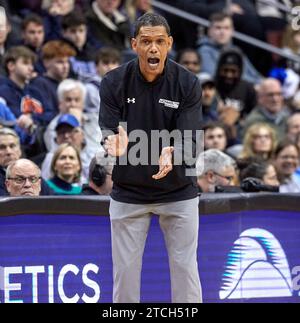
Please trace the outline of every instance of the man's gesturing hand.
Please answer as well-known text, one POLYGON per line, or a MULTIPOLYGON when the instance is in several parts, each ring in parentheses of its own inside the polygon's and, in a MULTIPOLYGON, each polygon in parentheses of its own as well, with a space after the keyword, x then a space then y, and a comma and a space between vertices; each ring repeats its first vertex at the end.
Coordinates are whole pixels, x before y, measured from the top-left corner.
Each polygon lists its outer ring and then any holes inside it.
POLYGON ((108 136, 105 140, 104 147, 106 151, 110 156, 117 157, 124 155, 127 149, 128 143, 128 137, 126 132, 122 126, 118 126, 119 133, 117 134, 108 136))
POLYGON ((159 172, 151 177, 154 178, 152 179, 158 180, 165 177, 173 168, 172 159, 172 154, 174 150, 174 147, 164 147, 162 150, 162 152, 159 161, 159 172))

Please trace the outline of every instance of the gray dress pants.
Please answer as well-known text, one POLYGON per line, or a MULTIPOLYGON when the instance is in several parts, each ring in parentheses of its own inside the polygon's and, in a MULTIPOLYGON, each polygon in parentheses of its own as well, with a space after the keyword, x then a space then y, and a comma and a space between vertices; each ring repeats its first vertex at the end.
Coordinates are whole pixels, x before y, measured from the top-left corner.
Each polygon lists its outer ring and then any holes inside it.
POLYGON ((198 209, 199 197, 188 200, 168 203, 154 204, 143 204, 145 205, 122 203, 111 199, 110 208, 110 212, 112 240, 113 274, 114 278, 113 299, 114 303, 135 303, 140 302, 140 292, 142 260, 143 253, 151 219, 151 214, 158 214, 160 226, 163 232, 169 258, 171 282, 172 303, 197 303, 202 302, 202 295, 199 277, 197 259, 198 232, 199 224, 199 213, 198 209))

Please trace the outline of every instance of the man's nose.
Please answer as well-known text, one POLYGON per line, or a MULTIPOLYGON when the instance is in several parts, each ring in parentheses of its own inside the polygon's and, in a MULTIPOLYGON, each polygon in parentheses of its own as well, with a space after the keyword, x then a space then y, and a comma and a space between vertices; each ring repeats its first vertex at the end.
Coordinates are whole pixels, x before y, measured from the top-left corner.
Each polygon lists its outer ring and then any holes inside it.
POLYGON ((12 153, 13 149, 11 147, 7 146, 6 149, 6 154, 9 155, 12 153))
POLYGON ((31 187, 31 182, 29 178, 26 178, 23 186, 26 187, 31 187))
POLYGON ((157 51, 157 47, 154 41, 151 45, 150 51, 152 52, 150 53, 156 53, 157 51))
POLYGON ((71 132, 67 132, 63 133, 64 138, 70 138, 71 136, 71 132))

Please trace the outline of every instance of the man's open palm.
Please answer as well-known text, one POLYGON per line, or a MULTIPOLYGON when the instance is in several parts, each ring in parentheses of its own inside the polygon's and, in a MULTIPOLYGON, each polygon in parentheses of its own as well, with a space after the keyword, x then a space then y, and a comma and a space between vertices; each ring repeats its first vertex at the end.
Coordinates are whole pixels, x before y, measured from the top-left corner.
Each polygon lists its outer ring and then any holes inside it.
POLYGON ((124 155, 127 149, 128 143, 128 137, 126 132, 122 126, 118 126, 119 133, 117 134, 108 136, 105 141, 104 146, 105 149, 108 154, 113 157, 118 157, 124 155))
POLYGON ((164 147, 162 150, 162 152, 159 161, 159 172, 151 177, 154 178, 152 179, 158 180, 165 177, 173 168, 173 163, 172 163, 174 147, 164 147))

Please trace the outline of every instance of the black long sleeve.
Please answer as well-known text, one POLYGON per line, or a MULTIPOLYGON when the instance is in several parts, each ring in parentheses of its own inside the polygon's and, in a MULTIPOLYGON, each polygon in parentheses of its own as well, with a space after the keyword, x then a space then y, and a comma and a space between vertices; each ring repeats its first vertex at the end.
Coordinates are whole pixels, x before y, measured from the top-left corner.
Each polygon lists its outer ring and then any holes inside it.
MULTIPOLYGON (((176 149, 181 139, 179 133, 183 134, 185 130, 189 130, 192 138, 191 144, 195 146, 196 130, 200 130, 201 126, 199 122, 201 113, 201 89, 198 78, 171 60, 167 61, 164 73, 155 82, 147 83, 139 71, 138 60, 130 62, 111 72, 102 80, 100 93, 101 99, 99 122, 102 132, 109 130, 115 133, 119 122, 126 122, 128 135, 130 140, 126 156, 118 159, 117 164, 114 168, 113 175, 114 186, 112 196, 117 201, 129 203, 148 203, 169 202, 188 199, 196 197, 198 192, 195 177, 186 176, 186 164, 175 165, 172 171, 163 179, 156 181, 151 176, 158 172, 158 165, 152 162, 157 162, 162 148, 164 145, 161 141, 159 146, 153 146, 156 139, 152 136, 155 132, 161 134, 163 139, 169 136, 166 134, 176 130, 178 136, 170 140, 176 149), (146 135, 147 141, 143 143, 130 137, 142 129, 146 135), (142 164, 136 164, 131 160, 134 155, 144 158, 142 164), (127 164, 123 166, 124 160, 128 160, 127 164)), ((196 151, 194 147, 191 151, 196 151)))

